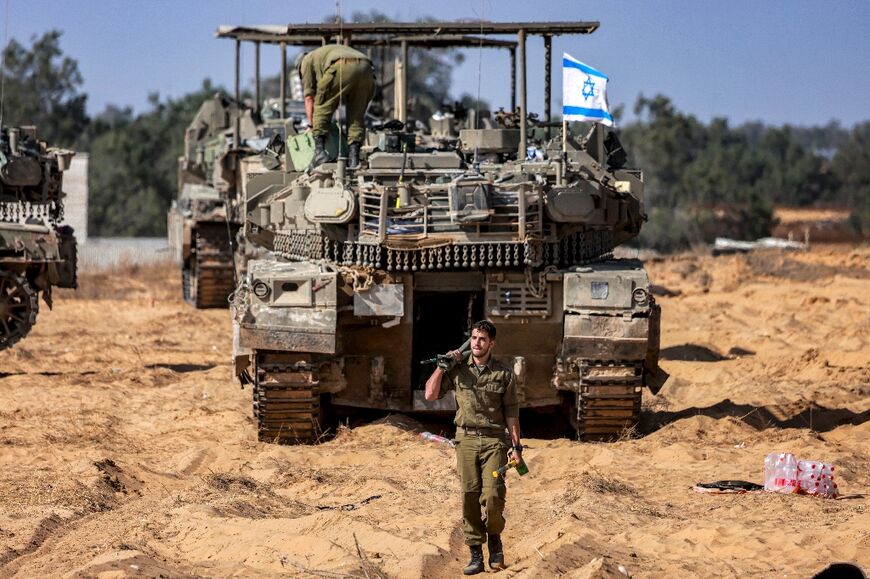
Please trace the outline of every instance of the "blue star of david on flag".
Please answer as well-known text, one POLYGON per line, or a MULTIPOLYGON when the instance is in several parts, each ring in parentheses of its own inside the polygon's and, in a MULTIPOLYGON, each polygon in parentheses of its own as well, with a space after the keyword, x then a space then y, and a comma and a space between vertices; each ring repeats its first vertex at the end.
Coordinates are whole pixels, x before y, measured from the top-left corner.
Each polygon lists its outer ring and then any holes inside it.
POLYGON ((591 78, 587 78, 583 85, 582 93, 585 99, 588 99, 594 96, 594 91, 595 85, 591 78))
POLYGON ((609 79, 603 73, 563 52, 563 118, 568 121, 585 121, 598 122, 607 126, 613 126, 614 120, 610 113, 606 97, 606 87, 609 79))

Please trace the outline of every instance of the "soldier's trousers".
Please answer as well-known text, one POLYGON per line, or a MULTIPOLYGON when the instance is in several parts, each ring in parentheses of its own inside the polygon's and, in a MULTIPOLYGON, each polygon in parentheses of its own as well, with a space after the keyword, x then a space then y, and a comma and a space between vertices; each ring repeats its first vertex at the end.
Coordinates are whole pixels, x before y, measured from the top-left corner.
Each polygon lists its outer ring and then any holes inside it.
POLYGON ((332 116, 341 103, 345 103, 347 122, 347 143, 362 142, 364 135, 364 116, 368 105, 374 95, 375 83, 373 68, 369 61, 360 59, 341 59, 332 64, 324 73, 317 85, 313 113, 313 123, 312 132, 314 136, 328 136, 332 116))
POLYGON ((506 464, 508 447, 503 438, 467 433, 458 431, 455 439, 456 447, 457 465, 462 490, 463 516, 463 528, 466 545, 480 545, 487 541, 487 535, 501 534, 505 525, 504 513, 506 489, 503 477, 494 478, 491 473, 506 464))

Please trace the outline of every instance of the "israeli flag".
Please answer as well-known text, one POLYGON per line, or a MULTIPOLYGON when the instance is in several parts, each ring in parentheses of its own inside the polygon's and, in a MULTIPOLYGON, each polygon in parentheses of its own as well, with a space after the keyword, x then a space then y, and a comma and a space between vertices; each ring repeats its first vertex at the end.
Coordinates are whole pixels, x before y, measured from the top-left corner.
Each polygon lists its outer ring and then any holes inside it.
POLYGON ((585 121, 598 122, 607 126, 614 126, 614 120, 610 113, 606 97, 606 86, 609 79, 603 73, 583 63, 566 53, 563 53, 563 118, 567 121, 585 121))

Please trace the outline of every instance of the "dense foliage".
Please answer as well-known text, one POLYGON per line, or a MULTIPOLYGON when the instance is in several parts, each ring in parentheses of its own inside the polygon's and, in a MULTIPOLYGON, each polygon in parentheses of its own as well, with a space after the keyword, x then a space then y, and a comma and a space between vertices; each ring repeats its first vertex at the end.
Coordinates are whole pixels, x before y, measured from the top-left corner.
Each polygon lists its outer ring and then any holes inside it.
POLYGON ((853 208, 850 221, 855 229, 865 235, 870 237, 870 121, 866 121, 855 126, 849 134, 848 139, 833 158, 833 171, 839 183, 840 200, 846 203, 853 208))
POLYGON ((676 110, 667 97, 659 95, 652 98, 640 97, 635 106, 636 121, 625 126, 621 133, 623 141, 632 158, 632 163, 644 169, 650 220, 641 235, 641 244, 662 249, 670 249, 723 236, 750 239, 769 234, 773 224, 773 205, 804 206, 822 204, 855 207, 852 220, 857 230, 867 232, 866 200, 870 194, 870 132, 865 124, 856 126, 850 133, 833 122, 824 127, 770 127, 754 122, 731 129, 726 119, 717 118, 706 124, 676 110), (861 202, 865 206, 863 218, 860 212, 861 202))
MULTIPOLYGON (((819 127, 772 127, 753 122, 732 128, 724 118, 705 123, 676 109, 666 96, 640 97, 634 107, 636 120, 623 125, 620 135, 631 157, 630 164, 644 169, 647 186, 647 207, 650 219, 641 235, 642 244, 666 250, 708 240, 717 235, 751 239, 768 234, 773 223, 772 205, 832 205, 853 207, 851 222, 857 231, 870 235, 870 120, 845 130, 835 122, 819 127)), ((151 95, 148 110, 138 113, 111 106, 93 118, 87 118, 77 62, 61 53, 59 42, 61 34, 55 30, 33 41, 29 49, 12 40, 2 54, 5 80, 4 125, 38 124, 40 135, 56 144, 90 152, 90 230, 92 235, 164 235, 166 211, 175 195, 177 159, 182 150, 184 130, 202 102, 219 90, 206 80, 199 89, 174 100, 151 95)), ((409 72, 412 94, 418 94, 417 117, 423 118, 451 97, 447 89, 456 54, 418 50, 409 72)), ((354 19, 377 20, 382 14, 354 15, 354 19)), ((384 71, 389 85, 391 71, 384 71)))
POLYGON ((63 56, 60 46, 61 32, 51 31, 38 38, 31 39, 32 44, 29 49, 12 39, 2 52, 3 80, 3 112, 2 121, 5 126, 20 125, 34 125, 38 128, 40 137, 58 146, 70 147, 75 143, 88 122, 86 111, 86 95, 79 92, 83 81, 76 60, 63 56))
POLYGON ((183 150, 185 128, 190 123, 203 101, 213 96, 217 89, 206 79, 200 89, 177 99, 161 99, 156 93, 149 96, 150 111, 135 116, 131 110, 111 107, 93 119, 83 137, 82 147, 90 153, 89 178, 89 232, 96 236, 156 236, 165 234, 166 212, 177 191, 178 159, 183 150))

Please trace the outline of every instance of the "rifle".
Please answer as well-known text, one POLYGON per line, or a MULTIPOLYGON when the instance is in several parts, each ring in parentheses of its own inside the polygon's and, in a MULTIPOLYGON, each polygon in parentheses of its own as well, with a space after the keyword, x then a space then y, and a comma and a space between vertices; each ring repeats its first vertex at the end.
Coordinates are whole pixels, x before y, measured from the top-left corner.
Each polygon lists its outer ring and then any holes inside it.
MULTIPOLYGON (((427 359, 420 361, 421 365, 436 364, 440 364, 443 360, 443 362, 447 362, 451 357, 445 354, 440 354, 433 358, 427 359)), ((470 338, 464 342, 457 350, 461 353, 466 353, 470 348, 470 343, 471 341, 470 338)))

